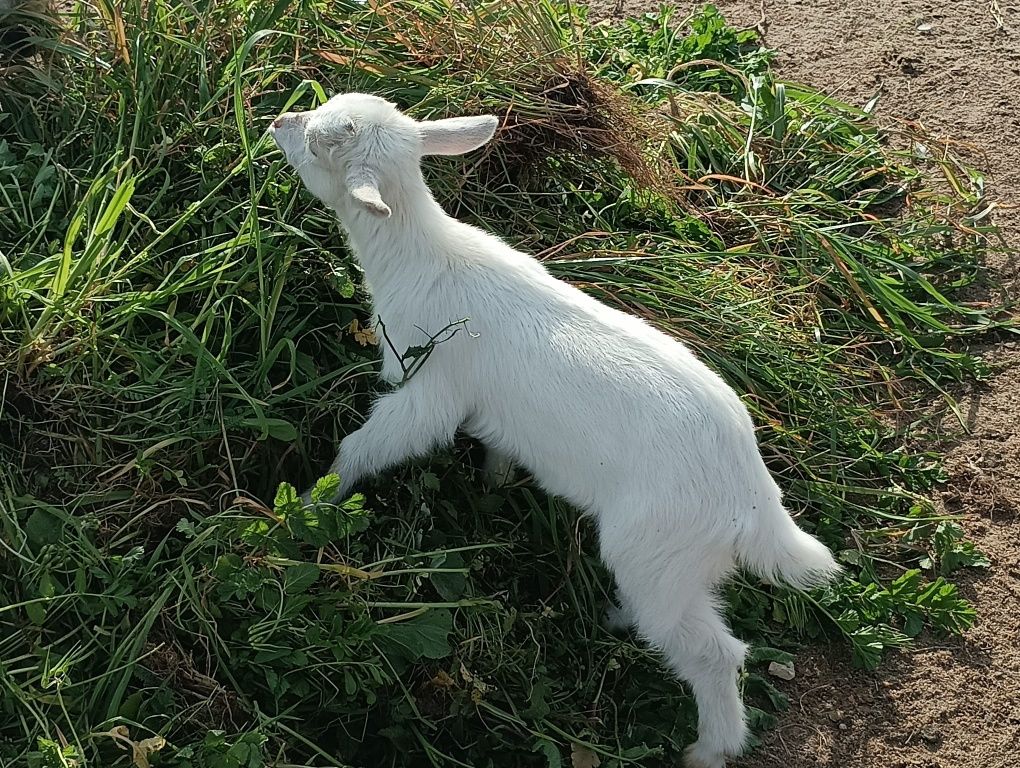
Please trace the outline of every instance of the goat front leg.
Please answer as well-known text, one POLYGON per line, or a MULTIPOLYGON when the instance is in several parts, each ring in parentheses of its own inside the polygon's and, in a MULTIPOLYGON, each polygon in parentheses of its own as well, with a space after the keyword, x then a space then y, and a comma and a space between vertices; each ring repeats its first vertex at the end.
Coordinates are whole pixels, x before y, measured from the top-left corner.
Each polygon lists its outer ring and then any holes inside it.
MULTIPOLYGON (((359 480, 409 459, 426 455, 439 446, 451 442, 462 417, 456 405, 442 396, 443 388, 428 386, 424 375, 413 379, 398 389, 379 398, 374 404, 369 417, 362 426, 342 440, 338 455, 329 471, 338 474, 341 482, 337 494, 338 499, 344 499, 359 480)), ((303 498, 310 501, 310 491, 303 498)))

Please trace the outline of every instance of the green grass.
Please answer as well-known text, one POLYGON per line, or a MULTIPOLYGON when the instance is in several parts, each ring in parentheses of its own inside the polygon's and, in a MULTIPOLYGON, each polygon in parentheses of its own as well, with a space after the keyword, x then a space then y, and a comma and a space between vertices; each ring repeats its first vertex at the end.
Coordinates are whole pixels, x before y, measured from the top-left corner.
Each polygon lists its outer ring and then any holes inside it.
POLYGON ((962 632, 975 618, 948 578, 957 566, 987 564, 953 521, 938 519, 925 495, 943 479, 935 454, 917 451, 925 404, 982 369, 965 351, 968 339, 1004 324, 993 308, 964 302, 992 233, 983 222, 982 179, 931 143, 926 157, 893 151, 928 139, 879 132, 869 114, 773 76, 770 53, 708 9, 681 24, 667 13, 615 26, 580 24, 584 11, 537 1, 456 11, 435 0, 386 4, 379 12, 356 3, 126 2, 74 7, 64 36, 47 42, 36 66, 12 66, 0 83, 0 597, 0 766, 62 766, 556 766, 597 753, 605 766, 674 764, 696 721, 693 702, 638 642, 610 636, 598 623, 612 585, 576 512, 525 484, 490 495, 480 490, 471 443, 382 478, 339 509, 303 510, 291 488, 312 482, 370 402, 377 356, 352 331, 370 317, 357 272, 328 213, 304 193, 264 134, 269 121, 284 109, 312 107, 332 92, 359 89, 387 95, 420 116, 492 111, 505 119, 491 154, 427 166, 438 197, 451 211, 541 255, 555 274, 649 319, 689 343, 741 393, 758 423, 763 452, 802 522, 834 548, 851 575, 833 589, 802 596, 738 578, 728 591, 735 631, 755 646, 743 683, 756 727, 767 727, 786 702, 761 671, 806 640, 833 643, 866 667, 922 631, 962 632))

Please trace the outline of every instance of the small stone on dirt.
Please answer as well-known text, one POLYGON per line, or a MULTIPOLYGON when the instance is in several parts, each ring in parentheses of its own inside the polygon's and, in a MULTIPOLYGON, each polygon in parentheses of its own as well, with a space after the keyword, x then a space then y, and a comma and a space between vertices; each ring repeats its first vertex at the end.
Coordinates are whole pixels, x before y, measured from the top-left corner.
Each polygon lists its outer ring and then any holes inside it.
POLYGON ((773 676, 787 681, 795 679, 795 669, 793 663, 781 663, 773 661, 769 664, 768 673, 773 676))

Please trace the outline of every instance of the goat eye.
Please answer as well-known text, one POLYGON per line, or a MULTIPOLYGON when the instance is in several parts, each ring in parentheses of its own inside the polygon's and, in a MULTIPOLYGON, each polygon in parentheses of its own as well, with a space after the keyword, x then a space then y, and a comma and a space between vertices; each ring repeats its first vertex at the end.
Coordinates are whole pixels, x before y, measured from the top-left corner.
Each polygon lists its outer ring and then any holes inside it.
POLYGON ((310 137, 306 137, 306 149, 315 157, 321 159, 328 157, 328 147, 322 137, 318 136, 312 136, 310 137))

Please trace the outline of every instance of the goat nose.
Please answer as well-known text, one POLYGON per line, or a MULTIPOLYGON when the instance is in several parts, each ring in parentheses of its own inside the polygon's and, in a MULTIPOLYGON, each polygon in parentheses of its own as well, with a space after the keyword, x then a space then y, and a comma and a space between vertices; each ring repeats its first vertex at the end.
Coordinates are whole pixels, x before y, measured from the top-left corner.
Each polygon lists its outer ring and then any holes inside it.
POLYGON ((291 121, 300 124, 304 122, 308 114, 307 112, 287 112, 277 117, 272 123, 272 127, 274 130, 291 121))

